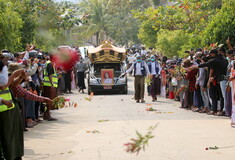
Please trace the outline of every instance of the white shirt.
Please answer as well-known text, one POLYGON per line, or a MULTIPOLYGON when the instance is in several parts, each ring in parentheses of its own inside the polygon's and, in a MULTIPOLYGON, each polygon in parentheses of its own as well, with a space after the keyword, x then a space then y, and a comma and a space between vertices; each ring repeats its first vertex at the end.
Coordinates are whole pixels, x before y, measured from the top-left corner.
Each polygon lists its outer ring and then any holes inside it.
POLYGON ((112 79, 108 78, 106 79, 104 79, 104 84, 112 84, 113 83, 112 79))
POLYGON ((206 78, 204 72, 205 72, 205 68, 199 68, 199 75, 196 81, 196 84, 199 84, 201 88, 202 87, 203 87, 205 79, 206 78))
POLYGON ((0 85, 6 85, 8 82, 8 67, 6 66, 5 65, 0 73, 0 85))
MULTIPOLYGON (((23 60, 28 60, 29 58, 29 53, 27 50, 23 58, 23 60)), ((30 52, 38 52, 36 50, 32 50, 30 52)))
POLYGON ((134 63, 135 59, 134 56, 130 56, 129 55, 128 60, 130 64, 134 63))
MULTIPOLYGON (((142 75, 141 68, 142 65, 140 64, 143 63, 147 74, 148 76, 150 74, 149 71, 147 64, 144 62, 137 62, 136 65, 136 69, 135 73, 137 73, 134 75, 142 75)), ((130 73, 134 68, 135 63, 133 63, 131 67, 126 71, 126 73, 130 73)))
POLYGON ((141 55, 145 55, 147 52, 147 50, 142 50, 141 53, 141 55))
POLYGON ((33 63, 30 67, 30 68, 27 69, 27 75, 30 76, 31 76, 36 73, 36 72, 38 68, 38 64, 37 63, 33 63))
POLYGON ((29 52, 26 51, 25 56, 24 54, 23 60, 28 60, 29 58, 29 52))
POLYGON ((149 74, 156 75, 156 74, 160 75, 162 69, 160 65, 160 64, 156 62, 151 62, 151 73, 149 74), (159 68, 159 70, 157 74, 156 72, 156 67, 157 67, 159 68), (158 66, 156 66, 156 63, 158 64, 158 66))
POLYGON ((141 56, 140 53, 136 52, 134 55, 134 57, 141 56))
POLYGON ((156 63, 155 62, 151 62, 151 73, 149 74, 156 75, 157 74, 156 71, 156 63))

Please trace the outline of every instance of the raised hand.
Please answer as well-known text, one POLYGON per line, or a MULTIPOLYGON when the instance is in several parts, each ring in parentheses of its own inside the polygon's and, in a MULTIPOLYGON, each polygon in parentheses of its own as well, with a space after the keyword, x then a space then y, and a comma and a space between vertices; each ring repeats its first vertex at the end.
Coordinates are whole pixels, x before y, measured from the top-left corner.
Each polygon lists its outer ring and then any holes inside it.
POLYGON ((11 108, 13 106, 12 102, 2 99, 2 101, 1 102, 7 106, 9 108, 11 108))

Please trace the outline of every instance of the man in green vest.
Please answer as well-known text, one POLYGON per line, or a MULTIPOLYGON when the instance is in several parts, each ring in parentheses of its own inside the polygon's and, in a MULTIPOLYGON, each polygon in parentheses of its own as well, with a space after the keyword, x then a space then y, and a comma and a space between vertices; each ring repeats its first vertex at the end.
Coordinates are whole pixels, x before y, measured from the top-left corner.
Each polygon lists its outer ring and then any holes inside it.
MULTIPOLYGON (((56 89, 58 86, 58 80, 56 72, 55 67, 52 62, 51 62, 49 58, 48 58, 45 64, 44 73, 43 90, 43 94, 44 96, 49 98, 53 100, 56 96, 56 89)), ((49 111, 51 110, 53 106, 49 106, 51 107, 46 108, 44 114, 44 119, 49 121, 53 121, 57 119, 53 118, 52 118, 49 111)))

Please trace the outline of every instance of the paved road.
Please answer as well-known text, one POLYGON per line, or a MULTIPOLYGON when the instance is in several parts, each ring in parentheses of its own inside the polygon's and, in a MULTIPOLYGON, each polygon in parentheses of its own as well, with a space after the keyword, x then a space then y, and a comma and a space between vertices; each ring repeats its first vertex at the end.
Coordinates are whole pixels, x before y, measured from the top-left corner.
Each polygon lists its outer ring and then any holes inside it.
POLYGON ((78 103, 78 108, 65 108, 57 111, 53 111, 53 116, 59 119, 57 122, 45 122, 35 127, 25 134, 25 155, 24 160, 200 160, 230 160, 234 159, 235 153, 235 129, 230 127, 230 120, 227 118, 210 116, 180 109, 178 102, 173 101, 160 98, 158 102, 152 103, 150 97, 146 97, 146 104, 136 104, 133 99, 133 79, 129 78, 129 95, 100 95, 94 96, 91 102, 84 99, 87 95, 74 92, 76 94, 68 95, 72 100, 78 103), (129 142, 130 139, 136 137, 135 131, 137 130, 141 133, 145 134, 149 126, 152 126, 159 123, 159 125, 154 132, 154 138, 150 140, 149 147, 147 147, 145 152, 141 152, 138 156, 132 154, 126 153, 123 144, 129 142), (146 112, 145 109, 150 106, 158 110, 158 112, 146 112), (206 147, 212 147, 214 146, 222 147, 217 150, 205 150, 206 147), (86 131, 98 130, 101 133, 93 134, 86 131), (110 120, 107 122, 97 122, 100 120, 110 120))

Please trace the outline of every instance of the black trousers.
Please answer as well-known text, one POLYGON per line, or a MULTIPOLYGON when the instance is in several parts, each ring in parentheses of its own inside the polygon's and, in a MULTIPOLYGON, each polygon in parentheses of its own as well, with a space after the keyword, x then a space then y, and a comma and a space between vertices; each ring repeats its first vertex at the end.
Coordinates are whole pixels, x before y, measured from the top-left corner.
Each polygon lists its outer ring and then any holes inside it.
POLYGON ((185 95, 183 105, 184 108, 191 108, 193 104, 194 91, 189 91, 189 90, 188 88, 185 92, 185 95))
POLYGON ((65 92, 70 91, 71 91, 71 72, 73 71, 67 71, 69 72, 65 73, 65 78, 64 76, 65 84, 65 92))
POLYGON ((22 97, 17 98, 19 99, 20 107, 21 105, 20 111, 21 113, 22 125, 25 130, 26 126, 26 112, 24 102, 25 99, 22 97))
POLYGON ((79 89, 83 89, 81 90, 86 89, 85 82, 84 78, 85 80, 85 73, 83 72, 77 72, 77 76, 78 80, 77 87, 78 85, 79 89))
POLYGON ((218 100, 220 100, 220 111, 222 111, 224 106, 224 99, 222 95, 221 89, 219 84, 213 85, 211 82, 211 88, 209 89, 209 93, 210 97, 212 100, 212 111, 217 112, 219 110, 218 107, 218 100))

